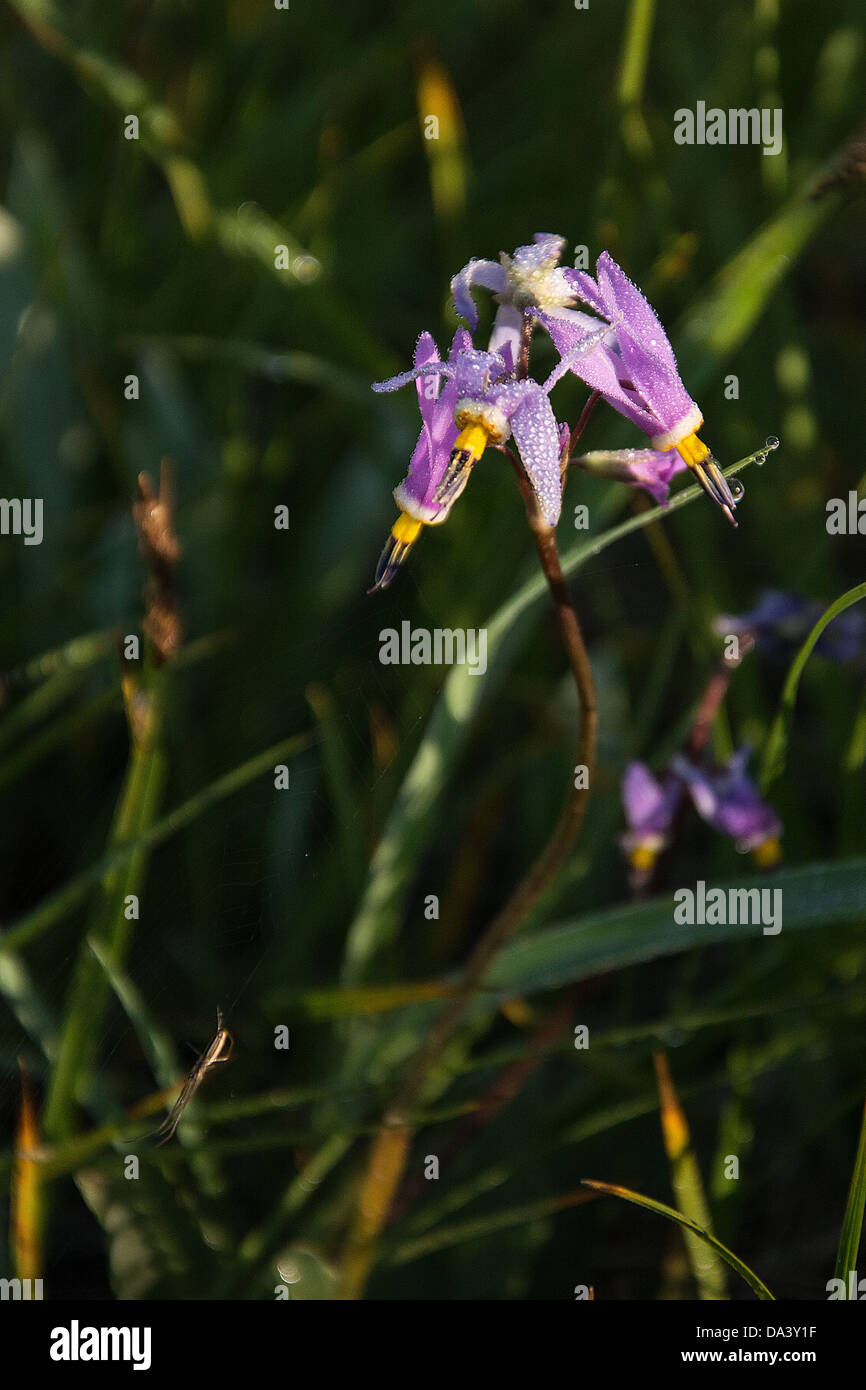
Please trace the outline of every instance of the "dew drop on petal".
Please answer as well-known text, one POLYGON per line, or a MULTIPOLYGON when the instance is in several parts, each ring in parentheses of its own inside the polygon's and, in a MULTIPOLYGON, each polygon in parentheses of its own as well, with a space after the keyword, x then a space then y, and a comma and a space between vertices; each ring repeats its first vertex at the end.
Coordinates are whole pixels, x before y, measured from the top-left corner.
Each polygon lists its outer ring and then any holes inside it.
POLYGON ((733 479, 730 484, 731 494, 735 501, 738 502, 744 497, 745 489, 742 483, 737 479, 733 479))

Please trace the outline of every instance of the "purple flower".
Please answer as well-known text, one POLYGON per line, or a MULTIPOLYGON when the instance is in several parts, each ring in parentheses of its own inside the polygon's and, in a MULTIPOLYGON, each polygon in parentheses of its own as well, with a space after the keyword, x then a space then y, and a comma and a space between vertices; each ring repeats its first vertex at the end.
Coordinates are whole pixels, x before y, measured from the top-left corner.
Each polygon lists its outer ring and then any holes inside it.
POLYGON ((649 449, 624 449, 612 451, 592 451, 573 460, 587 471, 602 477, 644 488, 658 505, 664 506, 668 501, 670 479, 687 466, 675 449, 663 454, 649 449))
MULTIPOLYGON (((802 644, 826 608, 823 604, 775 590, 762 592, 755 607, 742 615, 723 615, 713 623, 714 630, 722 636, 754 634, 758 649, 773 655, 785 656, 802 644)), ((851 608, 836 616, 818 639, 815 650, 827 659, 841 663, 853 662, 866 651, 866 614, 851 608)))
POLYGON ((553 317, 573 315, 585 331, 599 327, 599 323, 583 313, 575 313, 568 308, 575 303, 575 291, 570 279, 573 273, 558 266, 566 240, 558 235, 537 233, 532 244, 518 247, 512 255, 501 252, 499 262, 474 258, 452 279, 451 289, 457 313, 466 320, 474 331, 478 323, 478 313, 470 291, 474 284, 492 290, 499 307, 495 317, 489 349, 500 354, 513 370, 516 366, 525 311, 532 309, 553 317))
MULTIPOLYGON (((386 587, 406 557, 423 524, 437 524, 445 520, 456 497, 456 493, 447 500, 436 497, 447 468, 458 431, 453 417, 458 393, 453 380, 445 380, 444 390, 435 369, 442 366, 435 341, 430 333, 423 331, 418 340, 414 354, 415 374, 422 428, 411 459, 407 476, 393 492, 401 511, 379 560, 373 590, 386 587)), ((471 349, 471 336, 462 328, 455 333, 447 361, 452 364, 461 352, 471 349)), ((396 389, 390 383, 375 384, 373 390, 396 389)), ((414 376, 411 372, 393 380, 402 384, 414 376)))
POLYGON ((771 867, 780 857, 779 843, 782 827, 775 810, 760 798, 758 791, 745 769, 751 752, 747 746, 732 755, 727 764, 721 768, 709 769, 698 767, 683 755, 678 755, 671 761, 670 768, 686 785, 694 805, 701 817, 715 829, 733 839, 739 852, 753 851, 762 867, 771 867))
POLYGON ((387 587, 423 526, 443 522, 467 483, 472 468, 489 445, 499 446, 513 436, 542 514, 548 525, 555 525, 561 512, 561 481, 560 456, 566 433, 556 420, 545 389, 532 379, 516 380, 505 356, 470 348, 468 333, 456 334, 447 363, 440 360, 430 335, 421 335, 412 369, 372 387, 377 391, 394 391, 414 380, 417 384, 424 425, 407 477, 394 492, 401 512, 378 563, 374 589, 387 587), (447 385, 434 401, 425 403, 426 391, 422 383, 443 376, 447 385))
POLYGON ((589 331, 595 331, 569 312, 537 311, 536 316, 550 334, 562 358, 547 384, 548 389, 569 369, 646 434, 658 458, 657 469, 670 466, 666 456, 675 450, 735 526, 733 511, 737 500, 709 449, 696 435, 703 422, 701 410, 687 393, 679 375, 675 356, 659 319, 640 290, 629 279, 606 251, 598 257, 596 281, 584 271, 568 270, 562 272, 577 296, 611 327, 602 344, 588 353, 581 341, 589 331))
POLYGON ((629 829, 619 841, 633 869, 640 874, 649 874, 659 852, 666 847, 672 823, 682 797, 682 784, 667 771, 657 780, 644 763, 634 761, 626 767, 621 790, 623 804, 629 829))

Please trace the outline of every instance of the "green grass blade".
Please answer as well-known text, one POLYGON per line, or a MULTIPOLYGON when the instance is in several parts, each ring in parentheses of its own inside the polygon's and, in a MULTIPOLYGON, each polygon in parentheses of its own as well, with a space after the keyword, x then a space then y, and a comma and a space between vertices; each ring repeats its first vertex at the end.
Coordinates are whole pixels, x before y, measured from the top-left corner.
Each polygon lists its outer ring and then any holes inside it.
MULTIPOLYGON (((760 926, 749 923, 679 925, 674 920, 674 899, 665 896, 640 904, 617 907, 548 928, 515 940, 506 948, 487 976, 487 994, 502 998, 555 987, 632 964, 674 954, 687 949, 747 938, 764 941, 760 926)), ((783 932, 848 922, 862 922, 866 897, 866 857, 837 862, 799 866, 774 874, 769 884, 766 875, 715 886, 724 888, 781 889, 784 905, 783 932)))
MULTIPOLYGON (((495 1008, 501 1000, 575 983, 592 976, 699 947, 751 937, 762 939, 761 928, 751 923, 681 925, 674 921, 674 901, 669 895, 637 903, 627 903, 539 929, 509 943, 487 974, 483 997, 476 1002, 479 1009, 495 1008)), ((863 920, 866 897, 866 856, 789 868, 774 874, 769 881, 766 874, 712 886, 724 889, 781 889, 784 905, 783 932, 863 920)), ((311 990, 302 996, 309 1015, 318 1019, 350 1014, 372 1014, 414 1005, 443 996, 449 981, 423 981, 377 986, 311 990)))
POLYGON ((427 1235, 402 1241, 389 1251, 387 1242, 383 1247, 383 1259, 385 1264, 404 1265, 422 1257, 467 1241, 475 1242, 490 1234, 543 1219, 594 1200, 592 1193, 576 1191, 499 1211, 479 1217, 441 1226, 427 1235))
POLYGON ((848 591, 833 603, 817 621, 794 659, 785 682, 779 710, 770 731, 765 749, 760 778, 761 789, 765 792, 780 775, 784 769, 791 726, 801 676, 810 655, 824 630, 836 616, 866 596, 866 582, 848 591))
POLYGON ((708 1230, 680 1212, 662 1203, 624 1187, 592 1180, 583 1180, 583 1185, 595 1191, 617 1196, 633 1204, 673 1221, 711 1247, 749 1286, 761 1300, 775 1301, 774 1296, 754 1272, 708 1230))
POLYGON ((834 1272, 834 1277, 843 1281, 847 1297, 849 1274, 855 1270, 861 1238, 866 1197, 866 1105, 864 1107, 857 1152, 849 1189, 834 1272))
MULTIPOLYGON (((701 1228, 709 1228, 711 1222, 710 1211, 696 1154, 692 1142, 687 1118, 679 1099, 665 1052, 660 1050, 653 1056, 660 1104, 660 1118, 663 1138, 670 1169, 672 1190, 679 1207, 688 1219, 701 1228)), ((727 1298, 725 1268, 717 1253, 691 1231, 685 1231, 685 1243, 692 1274, 701 1300, 718 1301, 727 1298)))

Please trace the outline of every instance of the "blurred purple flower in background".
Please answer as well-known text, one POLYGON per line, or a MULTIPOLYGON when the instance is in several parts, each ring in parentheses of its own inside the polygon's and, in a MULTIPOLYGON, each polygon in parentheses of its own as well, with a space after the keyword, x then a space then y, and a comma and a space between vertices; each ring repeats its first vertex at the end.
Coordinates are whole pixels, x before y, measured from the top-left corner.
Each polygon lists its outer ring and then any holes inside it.
POLYGON ((674 824, 686 792, 701 817, 715 830, 733 840, 739 853, 751 852, 759 868, 773 868, 780 862, 782 825, 774 809, 762 799, 746 768, 750 751, 746 746, 735 753, 723 767, 708 768, 699 765, 683 753, 675 755, 657 778, 642 761, 629 762, 623 779, 621 793, 628 829, 620 838, 620 845, 629 862, 631 887, 638 889, 647 885, 659 854, 670 845, 674 824))
POLYGON ((683 796, 683 785, 668 772, 656 779, 645 764, 634 760, 627 766, 622 783, 622 800, 629 829, 620 839, 621 847, 627 856, 634 875, 633 886, 649 876, 658 855, 668 845, 671 826, 683 796))
MULTIPOLYGON (((741 615, 721 615, 713 624, 714 631, 721 636, 750 634, 755 637, 757 649, 771 655, 786 656, 802 644, 825 609, 826 605, 777 590, 767 590, 762 593, 753 609, 741 615)), ((833 619, 817 641, 815 651, 827 659, 841 663, 852 662, 866 653, 866 613, 850 607, 833 619)))
POLYGON ((744 747, 733 754, 724 767, 708 769, 695 765, 685 755, 679 754, 671 761, 670 770, 686 784, 693 803, 701 817, 716 830, 734 840, 738 851, 744 853, 752 851, 760 867, 772 867, 781 857, 779 841, 783 827, 774 809, 762 799, 746 769, 751 749, 744 747))

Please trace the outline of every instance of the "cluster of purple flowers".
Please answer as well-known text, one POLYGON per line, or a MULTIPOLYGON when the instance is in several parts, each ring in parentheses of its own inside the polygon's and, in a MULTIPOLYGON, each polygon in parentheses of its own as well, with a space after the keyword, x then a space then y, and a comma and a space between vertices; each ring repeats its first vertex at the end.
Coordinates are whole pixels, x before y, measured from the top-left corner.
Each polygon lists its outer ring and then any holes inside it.
POLYGON ((647 881, 659 854, 669 845, 677 817, 689 799, 703 820, 719 833, 732 839, 740 853, 751 852, 759 868, 774 868, 781 858, 781 823, 773 807, 763 801, 747 770, 750 749, 742 747, 721 767, 703 767, 682 753, 675 756, 657 778, 643 762, 629 763, 621 787, 628 829, 619 842, 627 856, 635 886, 647 881))
POLYGON ((475 333, 479 318, 471 290, 480 286, 492 292, 498 306, 487 350, 475 349, 470 332, 458 330, 444 360, 429 332, 419 337, 412 369, 373 386, 375 391, 392 391, 414 381, 423 425, 406 476, 394 493, 400 511, 379 562, 373 590, 388 586, 424 526, 442 524, 465 487, 473 467, 488 446, 501 447, 513 439, 544 521, 554 527, 560 516, 563 470, 569 456, 569 425, 557 420, 550 401, 551 388, 570 371, 647 436, 649 448, 588 453, 581 462, 596 472, 645 488, 659 504, 666 501, 671 477, 688 467, 734 525, 735 497, 709 449, 698 437, 703 415, 682 384, 671 344, 653 308, 606 251, 598 257, 596 277, 558 264, 566 241, 555 235, 537 234, 532 243, 494 261, 472 259, 453 279, 451 289, 456 311, 475 333), (549 334, 561 360, 541 384, 529 377, 524 348, 536 326, 549 334))

